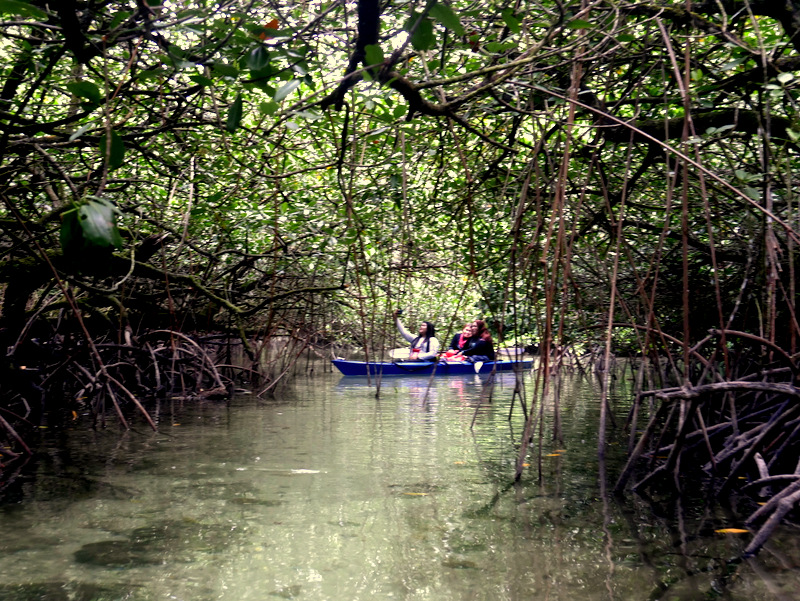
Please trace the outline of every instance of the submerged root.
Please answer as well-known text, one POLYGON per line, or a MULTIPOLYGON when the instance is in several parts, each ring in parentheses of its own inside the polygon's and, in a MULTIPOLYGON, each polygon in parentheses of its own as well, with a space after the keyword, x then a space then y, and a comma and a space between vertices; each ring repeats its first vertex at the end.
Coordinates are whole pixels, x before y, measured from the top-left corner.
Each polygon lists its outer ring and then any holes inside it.
MULTIPOLYGON (((756 368, 751 356, 742 365, 730 364, 727 369, 704 358, 699 369, 687 371, 696 375, 696 382, 676 387, 639 391, 636 397, 638 405, 632 415, 645 414, 644 399, 652 399, 651 419, 637 440, 615 487, 616 492, 622 492, 632 481, 635 492, 679 491, 688 479, 707 481, 710 498, 725 499, 734 492, 742 492, 752 500, 752 513, 744 522, 749 529, 761 524, 744 552, 744 557, 757 553, 782 521, 793 520, 793 513, 800 505, 800 390, 795 384, 798 372, 794 357, 782 352, 771 355, 787 366, 764 365, 756 368), (735 376, 738 371, 741 375, 727 380, 722 377, 726 372, 735 376), (742 366, 746 364, 748 371, 742 375, 742 366)), ((636 421, 630 421, 631 430, 636 430, 636 421)))

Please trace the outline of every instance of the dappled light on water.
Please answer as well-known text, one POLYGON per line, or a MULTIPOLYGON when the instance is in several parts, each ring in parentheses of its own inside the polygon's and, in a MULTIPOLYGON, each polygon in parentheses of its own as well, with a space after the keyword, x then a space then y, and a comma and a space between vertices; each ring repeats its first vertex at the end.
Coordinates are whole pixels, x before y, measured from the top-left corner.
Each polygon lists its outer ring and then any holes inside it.
MULTIPOLYGON (((563 441, 552 441, 549 426, 535 436, 521 482, 513 482, 523 418, 519 403, 510 413, 514 374, 499 376, 489 404, 482 376, 384 378, 379 399, 365 380, 328 374, 299 382, 291 394, 267 401, 245 394, 228 406, 211 402, 162 410, 159 433, 105 431, 92 435, 82 430, 52 433, 64 450, 42 448, 33 470, 4 491, 1 520, 0 600, 65 599, 161 599, 249 601, 274 598, 316 600, 613 599, 695 599, 699 597, 756 600, 790 598, 800 589, 800 551, 794 538, 781 533, 750 563, 730 562, 748 542, 731 512, 696 504, 646 502, 643 498, 612 499, 603 492, 610 487, 598 478, 596 431, 599 395, 592 381, 575 377, 561 387, 563 441)), ((611 483, 622 458, 620 448, 612 441, 606 467, 611 483)), ((610 400, 622 425, 628 402, 618 389, 610 400)))

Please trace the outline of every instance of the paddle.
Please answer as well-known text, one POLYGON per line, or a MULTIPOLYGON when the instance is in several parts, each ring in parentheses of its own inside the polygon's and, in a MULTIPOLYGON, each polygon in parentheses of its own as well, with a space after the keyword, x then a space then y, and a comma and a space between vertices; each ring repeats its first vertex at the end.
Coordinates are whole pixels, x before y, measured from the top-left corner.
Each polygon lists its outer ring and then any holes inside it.
POLYGON ((396 349, 391 349, 389 352, 389 356, 393 359, 397 360, 408 359, 410 354, 410 348, 398 348, 396 349))
POLYGON ((475 374, 479 373, 482 366, 484 362, 482 361, 476 361, 474 364, 475 374))

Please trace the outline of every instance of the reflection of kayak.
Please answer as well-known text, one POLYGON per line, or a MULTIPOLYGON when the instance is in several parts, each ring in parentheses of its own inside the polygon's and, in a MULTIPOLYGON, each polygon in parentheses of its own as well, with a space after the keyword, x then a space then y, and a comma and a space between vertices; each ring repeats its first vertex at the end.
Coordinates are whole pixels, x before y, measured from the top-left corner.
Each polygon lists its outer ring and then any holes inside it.
POLYGON ((369 375, 397 376, 412 375, 429 375, 436 369, 436 375, 459 375, 479 373, 487 374, 493 371, 507 371, 529 369, 533 364, 533 359, 527 359, 518 361, 506 360, 476 364, 465 362, 440 363, 428 362, 377 362, 351 361, 340 359, 335 359, 331 362, 346 376, 366 376, 369 369, 369 375))

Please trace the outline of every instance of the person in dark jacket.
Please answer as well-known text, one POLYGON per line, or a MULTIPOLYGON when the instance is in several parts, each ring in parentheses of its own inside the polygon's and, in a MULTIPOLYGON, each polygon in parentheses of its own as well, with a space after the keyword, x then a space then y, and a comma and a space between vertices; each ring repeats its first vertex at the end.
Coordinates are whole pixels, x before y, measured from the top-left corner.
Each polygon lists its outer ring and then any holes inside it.
POLYGON ((461 351, 461 354, 466 357, 472 362, 477 362, 494 361, 496 356, 493 344, 493 340, 484 320, 476 320, 473 323, 473 335, 467 348, 461 351))
POLYGON ((473 323, 468 323, 464 325, 461 333, 454 336, 449 347, 450 350, 461 351, 468 347, 469 341, 473 334, 473 323))

